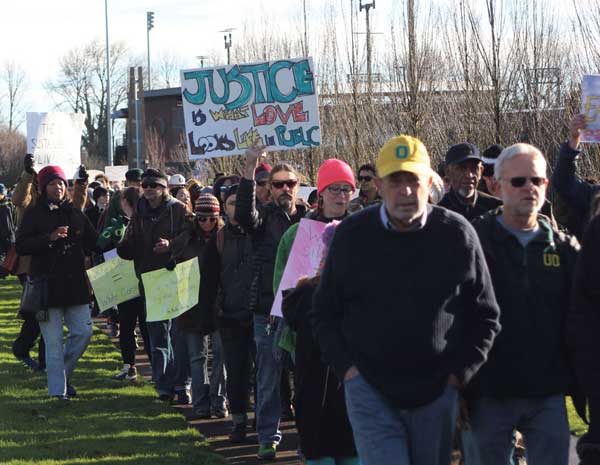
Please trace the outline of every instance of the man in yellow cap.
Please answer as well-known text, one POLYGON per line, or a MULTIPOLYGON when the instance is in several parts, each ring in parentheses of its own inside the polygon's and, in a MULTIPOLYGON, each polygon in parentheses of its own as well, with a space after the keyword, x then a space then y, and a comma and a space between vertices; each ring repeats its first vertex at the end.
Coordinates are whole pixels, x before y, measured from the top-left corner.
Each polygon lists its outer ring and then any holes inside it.
POLYGON ((383 203, 368 208, 345 219, 336 231, 316 295, 311 316, 317 340, 326 359, 333 369, 339 382, 343 382, 348 413, 362 465, 450 465, 452 440, 458 408, 458 389, 467 383, 484 362, 499 328, 499 312, 490 277, 477 235, 471 225, 461 216, 446 209, 428 204, 432 175, 428 153, 421 141, 408 135, 391 138, 383 147, 378 156, 376 181, 383 203), (362 269, 370 273, 356 273, 362 269))

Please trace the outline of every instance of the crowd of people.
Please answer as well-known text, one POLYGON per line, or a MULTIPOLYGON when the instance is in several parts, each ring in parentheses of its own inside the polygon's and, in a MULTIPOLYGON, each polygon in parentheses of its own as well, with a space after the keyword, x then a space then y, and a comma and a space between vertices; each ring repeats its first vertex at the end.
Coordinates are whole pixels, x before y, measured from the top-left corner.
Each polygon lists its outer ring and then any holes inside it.
POLYGON ((550 180, 545 155, 532 145, 491 146, 482 152, 468 141, 449 147, 443 164, 433 170, 427 149, 419 139, 404 135, 389 139, 373 161, 354 170, 343 159, 325 159, 318 171, 315 190, 306 201, 297 194, 304 176, 288 163, 267 164, 262 146, 247 149, 243 172, 227 176, 221 173, 210 186, 153 168, 128 170, 124 186, 111 184, 103 174, 91 181, 83 165, 70 181, 59 166, 48 166, 35 173, 33 156, 25 155, 23 172, 8 201, 5 185, 0 185, 0 249, 5 271, 17 275, 24 287, 21 331, 13 346, 14 355, 32 369, 47 371, 48 394, 65 403, 78 394, 71 377, 91 338, 93 300, 84 270, 103 261, 105 253, 114 250, 123 260, 132 260, 137 276, 197 258, 201 280, 197 305, 173 320, 146 322, 145 291, 140 278, 140 297, 118 305, 107 314, 119 339, 123 366, 112 378, 121 382, 136 380, 137 326, 152 367, 152 379, 160 401, 191 405, 198 419, 231 417, 230 442, 242 443, 251 427, 258 433, 258 459, 274 460, 282 437, 280 422, 294 416, 299 435, 298 452, 307 465, 449 465, 453 450, 459 449, 466 465, 508 465, 522 448, 529 465, 568 465, 570 435, 564 396, 569 396, 590 429, 576 445, 582 465, 600 464, 600 364, 596 358, 600 328, 600 186, 577 176, 576 163, 581 154, 579 136, 586 122, 580 114, 571 120, 568 140, 563 144, 550 180), (293 289, 283 289, 282 319, 270 314, 302 218, 324 223, 322 260, 316 275, 301 278, 293 289), (38 362, 29 356, 41 332, 38 362), (63 347, 63 322, 69 332, 63 347), (248 413, 253 410, 256 422, 249 424, 248 413))

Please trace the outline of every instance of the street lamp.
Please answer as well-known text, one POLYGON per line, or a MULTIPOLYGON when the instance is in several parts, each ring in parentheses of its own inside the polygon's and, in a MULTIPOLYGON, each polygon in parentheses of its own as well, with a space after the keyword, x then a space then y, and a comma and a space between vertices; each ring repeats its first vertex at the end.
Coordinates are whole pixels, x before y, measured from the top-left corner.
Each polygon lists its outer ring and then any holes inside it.
POLYGON ((148 89, 151 89, 151 77, 150 56, 150 44, 149 35, 150 31, 154 26, 154 12, 148 11, 147 14, 147 53, 148 85, 148 89))
POLYGON ((209 58, 208 56, 200 55, 201 56, 196 56, 197 59, 200 60, 201 68, 205 67, 204 66, 204 60, 209 58))
POLYGON ((110 114, 111 116, 110 93, 111 95, 110 86, 110 50, 109 39, 108 16, 108 0, 105 0, 105 21, 106 43, 106 69, 107 75, 106 96, 106 115, 107 137, 108 159, 108 166, 112 166, 113 164, 112 130, 110 114))
POLYGON ((230 56, 230 50, 232 46, 232 36, 231 31, 235 30, 235 28, 229 28, 218 32, 223 32, 225 33, 224 38, 224 44, 225 48, 227 51, 227 64, 229 65, 231 61, 230 56))

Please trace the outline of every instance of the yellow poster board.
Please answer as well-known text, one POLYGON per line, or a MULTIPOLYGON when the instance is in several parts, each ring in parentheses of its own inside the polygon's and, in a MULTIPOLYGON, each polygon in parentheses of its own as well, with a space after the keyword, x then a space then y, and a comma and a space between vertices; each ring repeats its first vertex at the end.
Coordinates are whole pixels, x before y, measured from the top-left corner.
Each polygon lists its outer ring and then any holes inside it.
POLYGON ((118 257, 114 258, 88 270, 86 270, 101 312, 106 310, 116 305, 140 296, 138 281, 137 277, 135 273, 133 261, 124 260, 118 257))
POLYGON ((174 270, 170 271, 164 268, 141 274, 146 300, 147 322, 162 321, 176 317, 184 313, 198 303, 200 280, 200 275, 197 257, 177 265, 174 270))

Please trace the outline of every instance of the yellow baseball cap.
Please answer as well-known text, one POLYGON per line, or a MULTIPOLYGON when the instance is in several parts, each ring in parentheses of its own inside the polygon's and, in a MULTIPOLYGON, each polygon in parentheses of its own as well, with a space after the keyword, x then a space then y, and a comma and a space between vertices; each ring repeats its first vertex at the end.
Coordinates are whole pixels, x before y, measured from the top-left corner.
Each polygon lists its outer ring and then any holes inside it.
POLYGON ((376 165, 378 174, 381 178, 400 171, 405 171, 417 174, 431 174, 431 170, 430 159, 426 148, 422 142, 418 139, 407 135, 401 135, 392 138, 385 143, 379 153, 376 165))

